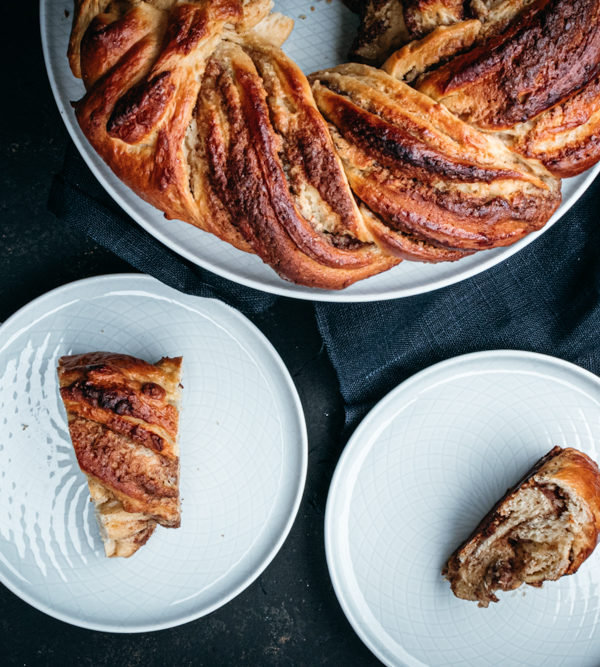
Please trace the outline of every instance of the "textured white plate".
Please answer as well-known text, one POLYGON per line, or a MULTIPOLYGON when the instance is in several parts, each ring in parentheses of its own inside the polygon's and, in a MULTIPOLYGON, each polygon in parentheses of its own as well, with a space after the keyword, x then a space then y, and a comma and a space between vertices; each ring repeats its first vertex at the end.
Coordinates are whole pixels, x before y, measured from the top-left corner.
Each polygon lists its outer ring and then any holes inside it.
POLYGON ((340 604, 360 638, 387 665, 557 666, 598 667, 600 656, 600 547, 575 574, 545 585, 541 590, 527 587, 499 595, 501 601, 485 609, 454 597, 440 572, 445 561, 495 503, 539 457, 556 445, 573 446, 600 461, 600 379, 586 371, 555 358, 523 352, 496 351, 466 355, 433 366, 400 385, 370 412, 348 443, 334 475, 326 508, 325 535, 329 569, 340 604))
MULTIPOLYGON (((116 178, 91 147, 79 129, 70 102, 82 98, 84 91, 82 83, 73 77, 68 66, 66 54, 73 4, 72 0, 40 0, 42 44, 50 82, 62 117, 76 145, 90 168, 114 200, 145 229, 171 249, 195 263, 231 280, 268 292, 312 300, 354 302, 398 298, 430 291, 463 280, 495 265, 535 240, 544 230, 530 235, 513 246, 479 253, 455 263, 432 265, 406 262, 385 273, 360 282, 341 292, 313 289, 290 284, 279 277, 257 257, 238 250, 211 235, 181 221, 167 221, 159 211, 147 204, 116 178)), ((347 53, 356 33, 357 19, 340 0, 275 0, 275 8, 295 19, 295 29, 283 48, 307 73, 347 61, 347 53)), ((548 228, 570 208, 589 185, 600 169, 600 164, 588 172, 563 182, 563 204, 544 229, 548 228)))
POLYGON ((305 423, 296 390, 284 365, 269 342, 247 319, 220 302, 183 295, 146 276, 120 275, 83 280, 52 291, 21 309, 0 327, 0 413, 3 437, 0 442, 0 581, 30 604, 57 618, 83 627, 116 632, 137 632, 170 627, 199 617, 221 606, 243 590, 264 570, 281 546, 293 523, 304 487, 307 459, 305 423), (158 528, 146 545, 130 559, 105 558, 84 475, 80 472, 68 435, 64 410, 58 392, 55 368, 60 355, 94 350, 119 351, 155 362, 163 356, 184 355, 180 433, 182 523, 179 529, 158 528))

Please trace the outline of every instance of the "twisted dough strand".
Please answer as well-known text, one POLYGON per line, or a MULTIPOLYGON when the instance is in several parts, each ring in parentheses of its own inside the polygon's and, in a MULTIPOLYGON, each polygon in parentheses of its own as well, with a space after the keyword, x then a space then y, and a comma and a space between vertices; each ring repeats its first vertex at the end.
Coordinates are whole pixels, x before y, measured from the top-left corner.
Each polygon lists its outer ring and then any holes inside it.
MULTIPOLYGON (((203 0, 192 2, 123 0, 111 3, 78 2, 69 54, 74 72, 81 74, 88 93, 75 105, 78 122, 96 150, 123 181, 168 217, 187 221, 246 251, 255 253, 286 279, 309 286, 336 290, 390 268, 403 259, 428 262, 453 261, 479 250, 510 244, 544 225, 560 202, 560 182, 537 161, 556 126, 545 113, 559 114, 556 107, 508 131, 495 137, 464 122, 441 104, 381 70, 359 65, 345 65, 312 75, 312 87, 296 65, 279 48, 292 26, 288 19, 272 13, 269 0, 203 0)), ((422 91, 448 64, 427 75, 432 53, 443 38, 438 35, 425 39, 429 54, 417 43, 392 60, 388 71, 404 76, 409 70, 422 91)), ((572 144, 597 121, 596 88, 589 88, 560 111, 572 144), (596 106, 585 119, 582 107, 596 106)), ((573 151, 554 158, 555 172, 595 161, 586 142, 575 157, 573 151)), ((460 25, 445 29, 463 49, 479 35, 478 21, 469 21, 465 30, 460 25)))

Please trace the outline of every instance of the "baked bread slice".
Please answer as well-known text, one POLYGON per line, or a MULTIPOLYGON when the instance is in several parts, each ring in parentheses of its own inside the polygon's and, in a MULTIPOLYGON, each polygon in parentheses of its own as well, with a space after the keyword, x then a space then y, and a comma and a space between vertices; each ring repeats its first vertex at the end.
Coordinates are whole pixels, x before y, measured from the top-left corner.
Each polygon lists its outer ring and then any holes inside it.
POLYGON ((562 576, 575 573, 596 546, 600 530, 600 472, 597 465, 586 455, 572 448, 554 447, 549 453, 540 459, 517 485, 508 491, 479 524, 472 535, 451 556, 442 573, 449 580, 453 592, 457 597, 478 602, 480 607, 487 607, 489 603, 498 601, 494 591, 515 589, 524 583, 538 587, 545 581, 557 580, 562 576))
POLYGON ((129 557, 147 541, 158 524, 168 527, 180 527, 178 428, 181 358, 163 358, 154 365, 127 355, 104 352, 94 352, 63 357, 59 360, 58 373, 60 392, 67 414, 70 435, 80 468, 87 476, 106 555, 129 557))

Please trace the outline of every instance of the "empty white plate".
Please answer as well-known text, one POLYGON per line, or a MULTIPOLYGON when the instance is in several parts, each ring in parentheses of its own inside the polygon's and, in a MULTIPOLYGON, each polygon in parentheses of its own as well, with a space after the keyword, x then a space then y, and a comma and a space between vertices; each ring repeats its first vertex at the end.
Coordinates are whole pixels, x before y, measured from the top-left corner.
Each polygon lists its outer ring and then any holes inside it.
MULTIPOLYGON (((387 272, 359 282, 341 291, 322 290, 295 285, 282 279, 256 256, 245 253, 209 234, 181 221, 165 219, 162 213, 145 202, 115 176, 90 145, 77 124, 71 102, 81 98, 85 91, 81 81, 72 76, 66 56, 73 11, 73 0, 40 0, 40 13, 42 44, 50 82, 60 113, 75 144, 93 173, 113 199, 140 225, 168 247, 193 262, 231 280, 260 290, 298 298, 323 301, 356 302, 398 298, 430 291, 471 277, 501 262, 536 239, 555 222, 574 204, 600 171, 600 165, 574 178, 564 180, 562 188, 563 202, 557 212, 541 231, 531 234, 512 246, 477 253, 454 263, 428 264, 405 262, 387 272)), ((294 29, 283 50, 307 73, 346 62, 348 51, 355 37, 358 19, 340 0, 275 0, 275 9, 295 19, 294 29)))
POLYGON ((245 317, 218 301, 186 296, 147 276, 131 274, 93 278, 66 285, 43 296, 21 309, 0 327, 0 413, 3 435, 0 445, 0 580, 25 601, 56 618, 91 629, 119 632, 146 631, 169 627, 200 617, 221 606, 243 590, 264 570, 281 546, 293 523, 304 487, 307 461, 306 429, 298 395, 287 370, 269 342, 245 317), (70 441, 55 371, 60 355, 96 350, 123 352, 154 362, 165 356, 183 355, 183 386, 180 423, 182 521, 180 529, 158 528, 147 544, 129 559, 105 557, 84 475, 80 471, 70 441))
POLYGON ((499 594, 500 602, 482 610, 475 603, 456 599, 440 572, 446 560, 510 486, 516 483, 535 461, 555 445, 574 447, 600 460, 600 379, 583 369, 552 357, 522 352, 498 351, 471 354, 435 365, 401 384, 372 410, 353 435, 340 460, 333 479, 327 505, 325 527, 327 559, 334 588, 343 609, 358 635, 380 660, 389 665, 556 666, 597 667, 600 654, 600 547, 593 553, 576 574, 536 589, 526 586, 512 592, 499 594))

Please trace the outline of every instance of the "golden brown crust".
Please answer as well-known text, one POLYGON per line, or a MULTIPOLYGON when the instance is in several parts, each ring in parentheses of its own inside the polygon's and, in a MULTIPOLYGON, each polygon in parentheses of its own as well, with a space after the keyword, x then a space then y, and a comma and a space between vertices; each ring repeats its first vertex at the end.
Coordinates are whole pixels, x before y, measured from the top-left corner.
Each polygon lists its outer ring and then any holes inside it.
MULTIPOLYGON (((96 150, 121 179, 151 204, 164 211, 167 217, 187 220, 213 232, 217 231, 200 214, 189 188, 189 170, 186 157, 185 139, 199 90, 201 76, 208 56, 214 49, 225 26, 242 20, 243 14, 238 0, 214 0, 206 3, 180 5, 166 17, 162 11, 146 7, 146 3, 135 5, 118 20, 115 33, 130 14, 143 12, 152 17, 153 27, 148 33, 145 29, 137 33, 138 41, 127 49, 113 67, 105 70, 83 99, 76 106, 76 115, 82 129, 96 150), (148 94, 146 88, 153 87, 156 95, 148 94)), ((230 226, 219 230, 222 238, 243 249, 248 248, 235 229, 230 226)))
POLYGON ((74 6, 72 26, 68 47, 67 57, 74 76, 81 78, 80 50, 80 46, 83 36, 94 18, 103 11, 110 4, 110 0, 74 0, 74 6))
POLYGON ((177 444, 178 413, 176 405, 178 395, 179 369, 181 360, 175 360, 176 367, 165 370, 164 364, 173 363, 172 360, 162 360, 156 366, 126 355, 97 352, 61 358, 59 362, 59 377, 61 397, 69 414, 103 424, 123 435, 172 459, 177 457, 177 444))
POLYGON ((379 245, 392 255, 404 260, 427 263, 453 262, 472 253, 467 251, 448 248, 433 244, 408 232, 393 228, 384 222, 383 218, 377 216, 369 209, 363 205, 361 209, 367 228, 379 245))
MULTIPOLYGON (((539 489, 557 505, 558 516, 564 509, 564 498, 568 497, 571 503, 578 504, 587 518, 584 525, 577 526, 573 525, 570 529, 573 539, 566 566, 563 571, 554 574, 553 579, 575 573, 596 547, 600 533, 600 471, 596 463, 585 454, 572 448, 555 447, 534 464, 530 470, 501 498, 481 521, 470 536, 464 541, 450 557, 442 573, 450 582, 454 593, 461 597, 461 569, 478 551, 486 541, 500 530, 510 512, 507 508, 514 499, 526 489, 539 489)), ((493 589, 480 598, 476 596, 465 598, 477 600, 485 607, 489 601, 497 601, 493 590, 509 590, 517 587, 523 582, 516 578, 510 581, 498 581, 493 589)), ((542 582, 537 581, 531 585, 540 586, 542 582)))
POLYGON ((559 183, 536 162, 523 160, 505 148, 500 141, 477 132, 421 94, 379 70, 362 65, 345 65, 312 75, 315 98, 321 111, 333 127, 331 131, 353 190, 361 200, 393 230, 411 234, 434 245, 455 250, 469 251, 509 244, 545 223, 560 201, 559 183))
POLYGON ((575 176, 600 160, 600 98, 598 81, 600 77, 600 2, 596 0, 579 0, 573 3, 561 0, 475 0, 471 4, 472 13, 483 23, 467 21, 445 29, 438 29, 421 41, 410 44, 392 55, 384 65, 385 70, 400 79, 417 82, 418 89, 439 101, 475 127, 498 131, 501 138, 513 149, 528 157, 540 160, 557 177, 575 176), (453 53, 463 50, 470 39, 477 39, 479 46, 447 62, 431 73, 426 73, 453 53), (482 26, 477 34, 469 35, 469 24, 482 26))
POLYGON ((243 46, 224 42, 210 59, 197 106, 196 120, 201 150, 209 165, 207 184, 210 194, 226 209, 242 235, 255 252, 287 278, 303 284, 339 288, 392 266, 397 261, 380 253, 376 245, 360 241, 363 222, 351 194, 326 126, 316 108, 306 78, 280 50, 255 42, 243 46))
POLYGON ((466 54, 456 58, 427 77, 418 87, 421 91, 444 104, 462 118, 479 127, 487 129, 505 129, 529 120, 558 103, 563 101, 582 88, 600 71, 600 0, 537 0, 503 33, 466 54))
MULTIPOLYGON (((507 245, 540 228, 560 202, 559 183, 531 159, 522 159, 506 151, 496 138, 475 131, 408 86, 394 88, 386 74, 345 71, 347 91, 316 81, 321 116, 306 77, 278 47, 291 29, 291 20, 269 13, 271 0, 208 0, 193 2, 122 0, 108 4, 78 3, 70 57, 76 58, 88 93, 75 105, 77 119, 86 137, 119 178, 168 217, 183 220, 261 258, 284 278, 306 286, 337 290, 386 270, 405 259, 428 262, 453 261, 475 251, 507 245)), ((409 45, 386 63, 387 70, 410 82, 425 75, 423 87, 444 79, 444 72, 451 72, 451 86, 465 86, 479 114, 493 113, 499 118, 521 117, 509 97, 511 77, 521 85, 534 80, 533 89, 517 99, 521 107, 536 111, 584 78, 596 56, 596 33, 577 16, 559 36, 559 24, 572 16, 559 0, 507 0, 478 0, 478 10, 487 22, 524 10, 518 22, 493 39, 493 58, 476 48, 430 74, 425 73, 471 45, 484 29, 476 19, 436 30, 417 45, 409 45), (553 43, 541 66, 524 46, 541 34, 553 43), (561 57, 581 56, 581 66, 564 66, 561 57), (490 96, 487 75, 501 93, 490 96)), ((542 160, 558 175, 577 173, 600 157, 595 80, 552 108, 497 135, 523 156, 542 160)), ((390 23, 398 35, 406 31, 405 15, 416 21, 413 31, 423 31, 464 18, 467 4, 453 0, 416 0, 404 3, 375 0, 386 16, 402 15, 390 23)), ((104 417, 104 424, 127 437, 160 445, 160 432, 150 439, 118 416, 104 417)), ((577 12, 592 14, 600 0, 577 0, 577 12)))
POLYGON ((382 65, 382 69, 395 78, 410 83, 441 62, 466 50, 474 44, 481 30, 482 24, 477 20, 467 20, 448 26, 438 27, 425 37, 411 42, 392 54, 382 65))
POLYGON ((591 515, 591 520, 586 527, 587 529, 578 545, 578 550, 566 574, 573 574, 593 551, 600 535, 600 471, 597 464, 589 457, 583 453, 573 448, 566 448, 560 452, 560 448, 555 448, 556 453, 555 458, 549 460, 538 472, 538 477, 543 478, 545 483, 555 483, 560 487, 569 489, 588 509, 591 515))
POLYGON ((155 32, 162 36, 166 28, 166 14, 145 3, 141 3, 123 14, 118 5, 109 5, 105 12, 101 13, 94 17, 86 31, 80 47, 80 75, 88 89, 92 87, 101 76, 115 67, 119 61, 141 38, 155 32))
MULTIPOLYGON (((307 79, 282 51, 260 39, 260 22, 241 38, 233 38, 231 25, 245 20, 245 14, 234 0, 215 0, 199 5, 184 4, 173 9, 166 21, 161 11, 135 6, 115 21, 123 28, 123 53, 106 71, 89 76, 92 86, 75 111, 82 128, 94 146, 120 178, 169 217, 184 219, 213 233, 241 249, 255 252, 284 278, 310 286, 338 289, 394 266, 400 260, 382 251, 368 234, 335 151, 325 123, 317 111, 307 79), (144 25, 135 44, 129 36, 133 25, 144 25)), ((82 42, 96 39, 93 25, 82 42)))
POLYGON ((69 422, 69 430, 80 468, 110 490, 128 512, 139 512, 167 527, 178 527, 180 523, 178 489, 178 459, 172 460, 161 456, 150 450, 133 443, 124 437, 110 430, 101 424, 78 417, 69 422))
POLYGON ((92 497, 96 503, 99 521, 105 540, 107 555, 130 555, 149 538, 155 523, 176 528, 180 523, 179 494, 178 408, 181 358, 164 358, 154 365, 132 356, 103 352, 94 352, 63 357, 59 360, 58 371, 60 394, 66 408, 71 438, 80 468, 88 475, 92 497))
POLYGON ((563 178, 577 175, 596 164, 600 158, 600 75, 597 75, 589 84, 562 103, 545 112, 528 123, 515 126, 505 137, 512 148, 529 157, 540 160, 552 173, 563 178))

